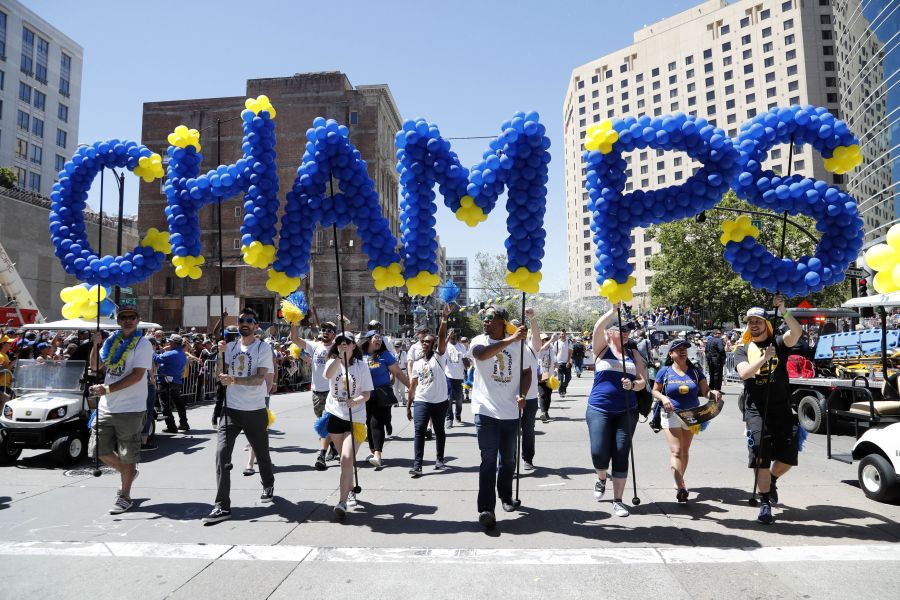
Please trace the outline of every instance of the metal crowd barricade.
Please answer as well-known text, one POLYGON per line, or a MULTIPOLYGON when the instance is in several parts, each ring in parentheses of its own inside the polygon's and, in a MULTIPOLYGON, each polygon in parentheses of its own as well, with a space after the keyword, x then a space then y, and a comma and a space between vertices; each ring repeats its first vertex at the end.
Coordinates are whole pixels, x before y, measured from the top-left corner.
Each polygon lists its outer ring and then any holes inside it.
POLYGON ((195 361, 189 360, 187 367, 187 375, 183 378, 181 392, 181 396, 184 397, 189 404, 195 401, 208 401, 215 398, 217 383, 215 377, 215 371, 216 359, 209 359, 202 363, 195 361), (202 379, 202 388, 198 391, 202 379), (203 377, 201 379, 201 369, 203 373, 203 377))
POLYGON ((735 356, 733 352, 728 352, 726 355, 726 359, 724 371, 724 377, 725 381, 736 383, 740 383, 741 379, 736 370, 735 356))
POLYGON ((290 358, 285 358, 280 362, 279 369, 278 390, 286 389, 295 392, 308 387, 311 379, 311 368, 309 364, 301 360, 290 358))

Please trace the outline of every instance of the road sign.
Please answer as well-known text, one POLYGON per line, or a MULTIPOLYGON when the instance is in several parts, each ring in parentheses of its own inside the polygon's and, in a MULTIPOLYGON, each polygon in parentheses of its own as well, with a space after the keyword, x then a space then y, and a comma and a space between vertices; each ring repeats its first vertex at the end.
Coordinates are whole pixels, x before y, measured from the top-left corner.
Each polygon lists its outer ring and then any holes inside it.
POLYGON ((857 279, 866 278, 871 275, 864 269, 856 267, 848 267, 845 272, 846 277, 857 279))
POLYGON ((761 219, 752 219, 751 222, 752 226, 758 229, 762 229, 762 223, 761 219))
POLYGON ((123 294, 129 294, 129 295, 133 294, 133 289, 130 287, 121 287, 120 289, 120 293, 123 294))

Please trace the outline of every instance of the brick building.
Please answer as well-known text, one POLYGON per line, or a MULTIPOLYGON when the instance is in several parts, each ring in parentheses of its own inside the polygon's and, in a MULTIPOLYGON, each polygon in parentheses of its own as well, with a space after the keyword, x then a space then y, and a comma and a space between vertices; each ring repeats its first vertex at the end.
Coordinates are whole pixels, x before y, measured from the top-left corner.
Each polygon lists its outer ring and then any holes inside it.
MULTIPOLYGON (((148 147, 165 155, 168 134, 181 124, 200 130, 203 156, 202 173, 220 164, 231 164, 241 157, 242 134, 240 116, 246 98, 266 94, 277 111, 276 127, 280 193, 282 200, 292 185, 306 145, 305 133, 315 117, 333 118, 350 128, 352 142, 361 152, 380 198, 383 212, 399 241, 399 180, 395 167, 394 135, 401 127, 401 116, 387 84, 353 86, 344 73, 336 72, 297 74, 293 76, 248 80, 244 96, 155 102, 144 104, 142 140, 148 147), (217 149, 217 121, 222 147, 217 149)), ((138 297, 148 305, 148 317, 167 326, 206 327, 219 320, 219 295, 216 206, 205 206, 199 214, 204 257, 204 276, 197 280, 178 279, 171 264, 137 288, 138 297)), ((376 293, 354 225, 338 231, 337 242, 341 256, 344 311, 358 330, 369 320, 377 317, 388 331, 396 331, 400 323, 400 289, 376 293)), ((243 219, 243 198, 232 198, 222 205, 225 307, 232 316, 239 306, 254 306, 264 322, 275 320, 276 296, 265 288, 267 272, 246 266, 241 259, 239 227, 243 219)), ((321 320, 334 319, 338 306, 332 230, 318 227, 313 241, 311 270, 301 286, 321 320)), ((142 183, 139 198, 139 229, 166 228, 164 183, 142 183)))

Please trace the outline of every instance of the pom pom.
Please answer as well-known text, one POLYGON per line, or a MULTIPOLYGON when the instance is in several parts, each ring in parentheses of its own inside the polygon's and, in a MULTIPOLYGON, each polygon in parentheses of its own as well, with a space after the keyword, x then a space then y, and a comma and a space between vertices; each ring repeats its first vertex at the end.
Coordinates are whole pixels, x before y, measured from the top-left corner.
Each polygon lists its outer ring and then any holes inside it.
POLYGON ((305 295, 302 291, 295 291, 282 300, 281 307, 282 313, 285 321, 292 325, 297 325, 304 319, 309 309, 305 295))
POLYGON ((439 297, 444 303, 449 304, 455 301, 459 296, 461 292, 460 288, 451 280, 449 280, 439 288, 439 297))
POLYGON ((317 434, 320 438, 328 438, 328 422, 330 415, 328 412, 324 412, 322 416, 316 419, 314 423, 314 429, 317 434))

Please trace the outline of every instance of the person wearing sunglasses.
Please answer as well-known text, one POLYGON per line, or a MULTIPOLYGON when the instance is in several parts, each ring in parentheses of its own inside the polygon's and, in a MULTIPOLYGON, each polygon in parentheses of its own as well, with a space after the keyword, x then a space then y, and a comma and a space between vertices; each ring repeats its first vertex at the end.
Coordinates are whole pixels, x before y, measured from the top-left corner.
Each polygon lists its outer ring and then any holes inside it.
POLYGON ((121 480, 121 487, 110 513, 119 514, 129 510, 133 505, 130 494, 133 481, 137 474, 136 466, 140 458, 141 433, 146 415, 148 388, 147 374, 153 363, 153 348, 137 328, 140 320, 136 307, 128 306, 118 310, 117 319, 120 329, 105 340, 99 331, 94 334, 90 360, 90 365, 96 373, 104 373, 104 384, 91 386, 88 393, 99 398, 95 427, 91 431, 89 456, 96 451, 102 461, 119 472, 121 480))
POLYGON ((255 311, 249 308, 243 308, 238 319, 239 338, 229 343, 222 340, 218 343, 217 377, 220 383, 226 387, 225 412, 228 418, 220 418, 217 430, 217 450, 216 461, 217 491, 213 510, 202 521, 208 525, 231 519, 230 486, 230 470, 224 466, 230 464, 236 438, 243 431, 256 457, 263 489, 259 500, 264 503, 274 502, 274 474, 270 456, 267 430, 268 416, 265 399, 268 395, 267 374, 273 372, 273 356, 270 344, 257 338, 258 320, 255 311), (228 372, 224 373, 224 365, 228 365, 228 372))
POLYGON ((526 327, 512 328, 512 333, 507 333, 508 313, 500 307, 488 307, 482 315, 484 334, 474 337, 471 343, 471 355, 474 360, 474 373, 471 399, 481 460, 479 472, 479 489, 477 499, 478 520, 485 529, 491 529, 496 525, 495 508, 498 494, 505 512, 515 511, 512 486, 516 463, 516 439, 519 422, 519 411, 524 408, 526 395, 531 386, 532 371, 529 365, 522 368, 522 343, 527 334, 526 327))
MULTIPOLYGON (((320 329, 321 341, 307 340, 300 337, 298 333, 297 325, 292 325, 290 331, 290 340, 303 351, 307 352, 312 357, 311 376, 312 405, 316 418, 322 417, 329 392, 330 385, 325 373, 327 357, 333 346, 336 333, 336 324, 329 321, 322 323, 320 329)), ((339 456, 336 449, 332 444, 329 448, 329 440, 325 438, 320 438, 320 449, 314 465, 317 470, 322 471, 328 469, 327 462, 335 459, 339 456)))
POLYGON ((448 317, 452 309, 450 305, 445 305, 437 337, 427 334, 421 339, 422 353, 412 366, 408 396, 407 411, 407 418, 414 423, 414 461, 409 473, 413 478, 421 477, 426 431, 429 419, 432 423, 436 442, 436 455, 435 470, 445 469, 444 452, 446 439, 445 426, 445 419, 449 408, 447 379, 445 371, 447 364, 446 354, 448 317))
POLYGON ((353 424, 366 424, 366 404, 374 387, 368 364, 363 360, 361 351, 352 336, 342 333, 335 338, 335 342, 329 351, 325 371, 325 375, 329 383, 329 390, 324 410, 329 414, 327 425, 329 437, 334 446, 340 449, 340 488, 339 501, 334 508, 335 515, 339 518, 345 517, 348 506, 356 505, 356 497, 350 493, 353 486, 353 466, 356 459, 354 451, 359 447, 351 438, 353 434, 353 424))

